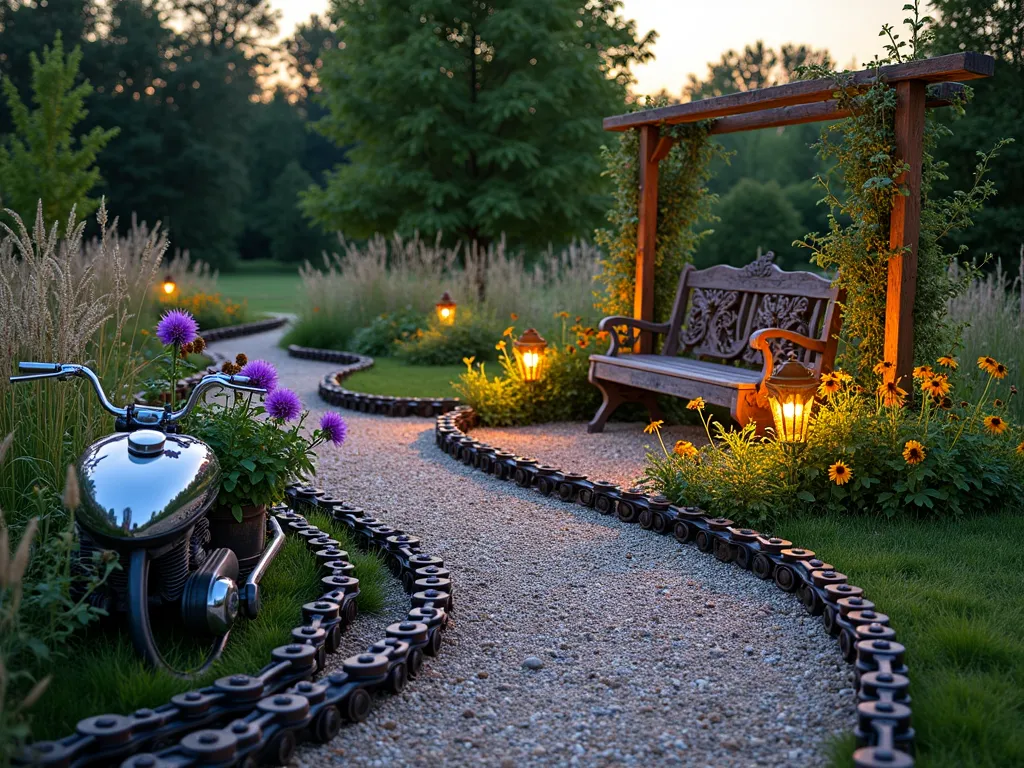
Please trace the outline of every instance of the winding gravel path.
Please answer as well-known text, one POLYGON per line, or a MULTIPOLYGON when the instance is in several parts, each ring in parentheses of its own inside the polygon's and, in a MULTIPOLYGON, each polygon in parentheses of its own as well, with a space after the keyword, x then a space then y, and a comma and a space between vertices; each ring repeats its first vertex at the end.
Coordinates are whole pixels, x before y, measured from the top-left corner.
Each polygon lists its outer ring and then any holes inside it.
MULTIPOLYGON (((343 412, 351 429, 343 449, 322 451, 319 484, 422 539, 427 552, 441 556, 454 574, 457 607, 443 650, 401 696, 380 696, 367 723, 345 728, 330 745, 301 747, 296 766, 538 765, 723 765, 823 765, 831 736, 847 732, 854 720, 853 676, 817 620, 807 617, 794 597, 695 550, 581 507, 567 505, 490 478, 450 459, 433 444, 433 420, 412 417, 400 419, 343 412)), ((645 445, 652 441, 637 425, 614 425, 606 435, 586 436, 582 424, 485 432, 485 439, 561 466, 628 482, 639 474, 645 445)), ((278 366, 283 386, 293 387, 316 417, 324 406, 315 393, 319 379, 337 365, 289 358, 277 345, 281 331, 211 344, 215 351, 271 360, 278 366)), ((362 616, 346 635, 340 659, 381 638, 385 625, 403 618, 408 604, 396 582, 384 615, 362 616)), ((693 439, 693 432, 680 427, 670 438, 693 439)))

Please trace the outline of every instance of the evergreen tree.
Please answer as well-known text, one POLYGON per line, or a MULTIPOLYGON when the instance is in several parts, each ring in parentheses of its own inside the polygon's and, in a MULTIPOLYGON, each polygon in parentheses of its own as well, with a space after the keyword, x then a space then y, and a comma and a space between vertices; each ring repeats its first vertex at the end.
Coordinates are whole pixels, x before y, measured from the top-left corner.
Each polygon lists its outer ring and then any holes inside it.
POLYGON ((363 237, 376 231, 437 232, 486 243, 506 232, 514 245, 542 246, 588 234, 602 219, 609 202, 597 150, 606 139, 600 118, 624 111, 629 62, 647 59, 654 33, 638 38, 635 24, 619 17, 620 0, 508 0, 430 0, 413 4, 391 0, 335 0, 331 11, 344 36, 344 46, 326 53, 321 82, 329 114, 317 127, 340 147, 352 143, 351 163, 330 171, 324 187, 304 195, 304 208, 320 225, 363 237))
POLYGON ((14 133, 0 149, 0 201, 27 221, 34 221, 38 201, 42 199, 42 208, 45 221, 65 221, 74 207, 80 220, 87 217, 98 207, 98 200, 88 195, 101 180, 99 169, 95 165, 97 155, 118 132, 118 128, 104 129, 98 126, 76 140, 74 134, 75 126, 88 114, 84 104, 92 89, 87 80, 76 85, 82 54, 77 46, 65 57, 62 37, 58 31, 52 47, 44 47, 41 61, 34 53, 29 56, 34 110, 22 102, 17 88, 9 78, 3 78, 3 90, 14 126, 14 133))

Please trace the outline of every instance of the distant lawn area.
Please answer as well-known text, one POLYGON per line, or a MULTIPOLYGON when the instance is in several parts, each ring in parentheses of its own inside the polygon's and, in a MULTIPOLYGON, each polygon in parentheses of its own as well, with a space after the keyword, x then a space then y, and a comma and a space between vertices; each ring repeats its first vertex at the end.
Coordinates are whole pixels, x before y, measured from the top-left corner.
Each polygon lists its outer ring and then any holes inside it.
POLYGON ((291 267, 267 260, 240 262, 237 271, 219 274, 217 282, 218 291, 225 297, 240 302, 245 299, 252 313, 297 313, 302 300, 302 285, 297 266, 291 267))
MULTIPOLYGON (((906 645, 914 726, 917 731, 918 765, 922 768, 965 766, 1024 766, 1024 554, 1016 534, 1024 521, 1024 515, 1005 512, 979 518, 913 521, 829 516, 790 521, 779 526, 781 535, 811 549, 846 574, 891 620, 900 642, 906 645)), ((853 736, 836 747, 836 765, 849 765, 853 736)))
POLYGON ((450 382, 456 380, 466 369, 464 365, 441 366, 413 366, 392 358, 376 358, 373 367, 347 377, 343 383, 344 387, 353 391, 379 395, 390 395, 402 397, 455 397, 450 382))

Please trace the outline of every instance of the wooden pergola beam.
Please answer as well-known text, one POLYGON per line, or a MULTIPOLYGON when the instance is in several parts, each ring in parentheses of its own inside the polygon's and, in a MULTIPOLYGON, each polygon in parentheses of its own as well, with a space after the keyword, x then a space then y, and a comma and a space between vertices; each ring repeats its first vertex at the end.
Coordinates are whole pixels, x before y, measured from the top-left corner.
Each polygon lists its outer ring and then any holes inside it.
MULTIPOLYGON (((795 82, 757 90, 731 94, 604 118, 603 125, 605 130, 622 131, 644 125, 685 123, 771 109, 808 104, 831 100, 837 88, 836 82, 829 78, 795 82)), ((963 52, 928 59, 884 66, 878 69, 864 70, 851 74, 851 85, 867 86, 881 78, 891 84, 913 80, 929 83, 950 81, 959 82, 988 77, 994 73, 994 59, 990 56, 973 52, 963 52)))

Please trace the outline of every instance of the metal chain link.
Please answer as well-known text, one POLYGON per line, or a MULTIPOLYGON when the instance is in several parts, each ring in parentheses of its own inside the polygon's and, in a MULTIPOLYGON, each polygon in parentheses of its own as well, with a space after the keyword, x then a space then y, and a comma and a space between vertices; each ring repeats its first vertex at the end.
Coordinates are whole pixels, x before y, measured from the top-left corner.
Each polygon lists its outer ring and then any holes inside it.
POLYGON ((226 676, 205 687, 176 695, 156 709, 140 709, 130 715, 108 714, 86 718, 77 724, 75 733, 59 740, 34 742, 15 758, 15 764, 75 768, 117 764, 133 768, 278 765, 288 762, 299 741, 329 742, 345 722, 360 722, 369 715, 372 693, 379 691, 401 692, 420 671, 425 656, 437 656, 453 605, 451 575, 440 558, 424 553, 418 540, 315 488, 292 486, 287 489, 288 505, 271 510, 288 534, 302 538, 320 566, 325 594, 302 607, 302 623, 291 630, 291 643, 272 649, 270 662, 257 673, 226 676), (314 682, 313 677, 325 669, 327 655, 339 651, 342 631, 355 620, 359 581, 339 541, 309 523, 301 512, 322 511, 355 533, 361 547, 381 553, 412 599, 406 620, 388 626, 385 638, 342 662, 340 670, 314 682))
POLYGON ((858 700, 855 734, 859 747, 852 756, 857 768, 908 768, 913 765, 914 732, 908 694, 909 680, 904 662, 905 647, 897 642, 887 615, 877 612, 860 587, 849 584, 846 576, 808 550, 780 538, 766 536, 721 517, 712 517, 699 508, 673 506, 664 496, 650 496, 635 489, 625 490, 610 482, 588 480, 585 475, 566 472, 473 439, 467 433, 476 423, 476 414, 470 406, 461 406, 435 419, 435 439, 438 446, 455 459, 495 477, 570 503, 577 503, 661 534, 672 533, 679 542, 688 543, 726 563, 731 562, 764 580, 772 580, 783 592, 796 593, 808 613, 820 617, 828 634, 838 638, 841 654, 848 663, 853 663, 858 700))

